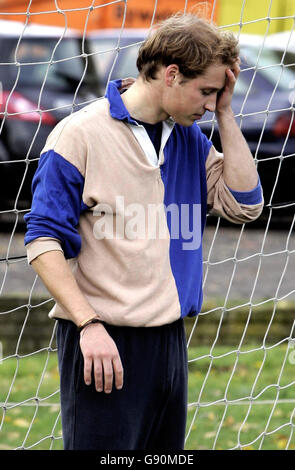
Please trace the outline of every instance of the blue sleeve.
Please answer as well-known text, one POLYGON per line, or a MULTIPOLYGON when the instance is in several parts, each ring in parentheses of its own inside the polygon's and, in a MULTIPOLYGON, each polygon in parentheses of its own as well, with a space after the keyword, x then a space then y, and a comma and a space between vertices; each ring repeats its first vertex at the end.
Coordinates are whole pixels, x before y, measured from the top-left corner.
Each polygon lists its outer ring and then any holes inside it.
POLYGON ((228 188, 239 204, 252 205, 260 204, 262 201, 262 189, 260 180, 258 177, 258 183, 256 187, 252 190, 248 191, 235 191, 228 187, 228 188))
POLYGON ((76 167, 52 150, 50 150, 41 155, 38 167, 33 179, 32 186, 33 199, 31 210, 24 218, 27 225, 27 231, 25 235, 25 245, 39 237, 51 237, 60 240, 65 257, 69 259, 77 256, 81 248, 81 239, 77 229, 80 216, 82 210, 86 210, 87 206, 83 203, 82 198, 84 183, 84 178, 76 167))

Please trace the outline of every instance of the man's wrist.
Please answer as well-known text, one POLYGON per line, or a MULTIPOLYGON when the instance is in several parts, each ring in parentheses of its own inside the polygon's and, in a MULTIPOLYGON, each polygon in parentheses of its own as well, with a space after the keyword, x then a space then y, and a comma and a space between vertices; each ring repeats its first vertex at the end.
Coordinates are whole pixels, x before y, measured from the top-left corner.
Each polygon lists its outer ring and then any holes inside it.
POLYGON ((95 322, 89 323, 80 331, 80 340, 81 340, 83 336, 87 331, 88 330, 93 328, 97 328, 98 326, 103 328, 104 330, 104 326, 103 324, 100 320, 99 322, 95 322))
POLYGON ((216 117, 217 121, 228 120, 234 119, 235 121, 235 116, 231 106, 230 107, 222 109, 216 109, 215 112, 216 117))
POLYGON ((78 331, 80 332, 87 326, 94 323, 101 323, 101 319, 97 316, 99 315, 93 315, 89 317, 80 322, 77 326, 78 331))

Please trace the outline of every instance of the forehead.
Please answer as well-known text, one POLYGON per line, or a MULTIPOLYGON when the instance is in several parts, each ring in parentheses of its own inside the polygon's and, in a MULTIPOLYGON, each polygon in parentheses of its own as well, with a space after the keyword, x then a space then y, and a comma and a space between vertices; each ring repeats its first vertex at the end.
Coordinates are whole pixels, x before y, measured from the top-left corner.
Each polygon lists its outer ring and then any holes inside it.
POLYGON ((196 85, 199 87, 201 87, 221 89, 224 88, 226 75, 225 76, 226 69, 229 67, 226 65, 212 65, 207 68, 206 72, 195 79, 196 85))

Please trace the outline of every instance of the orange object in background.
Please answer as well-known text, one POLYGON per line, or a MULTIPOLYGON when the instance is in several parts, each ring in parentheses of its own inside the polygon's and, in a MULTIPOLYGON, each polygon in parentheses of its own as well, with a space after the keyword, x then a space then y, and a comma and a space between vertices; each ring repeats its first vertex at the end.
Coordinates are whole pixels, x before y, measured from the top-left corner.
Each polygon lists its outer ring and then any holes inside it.
POLYGON ((89 15, 89 20, 88 29, 94 29, 91 24, 97 22, 97 9, 89 13, 89 8, 91 4, 91 0, 59 0, 56 2, 53 0, 32 0, 30 4, 30 0, 0 0, 0 18, 4 20, 17 21, 25 23, 28 18, 28 24, 35 23, 46 25, 64 27, 75 29, 83 31, 88 17, 89 15), (57 11, 56 4, 61 10, 57 11), (80 9, 75 11, 74 9, 80 9))
MULTIPOLYGON (((104 7, 98 10, 100 28, 119 28, 123 25, 125 8, 126 8, 126 14, 124 27, 129 28, 149 28, 154 14, 154 22, 155 23, 162 20, 179 11, 184 11, 185 6, 186 4, 186 11, 191 11, 203 17, 211 19, 214 2, 213 0, 209 0, 205 1, 201 0, 188 0, 187 2, 184 0, 158 0, 158 3, 153 0, 146 0, 142 1, 138 0, 129 0, 126 4, 122 2, 104 7), (155 13, 154 13, 155 5, 157 6, 155 13)), ((216 10, 213 16, 213 20, 215 21, 216 10)))
MULTIPOLYGON (((170 0, 130 0, 107 4, 109 0, 57 0, 59 1, 49 0, 27 0, 0 0, 0 18, 2 19, 25 22, 28 18, 29 23, 35 23, 65 27, 77 29, 83 32, 86 24, 88 31, 107 28, 120 28, 124 25, 125 28, 146 28, 150 27, 153 16, 154 18, 154 23, 165 18, 178 11, 184 11, 185 5, 187 6, 186 11, 191 11, 203 17, 211 19, 214 0, 170 0), (157 6, 154 17, 154 11, 155 5, 157 6), (58 4, 59 11, 55 10, 58 4)), ((212 18, 216 22, 216 7, 212 18)))

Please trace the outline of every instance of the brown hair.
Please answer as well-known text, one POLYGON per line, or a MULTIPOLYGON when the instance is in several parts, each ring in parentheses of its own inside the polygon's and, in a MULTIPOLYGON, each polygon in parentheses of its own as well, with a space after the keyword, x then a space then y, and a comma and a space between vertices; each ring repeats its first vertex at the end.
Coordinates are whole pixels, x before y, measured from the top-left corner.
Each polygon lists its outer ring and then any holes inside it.
POLYGON ((191 13, 177 13, 159 24, 143 43, 140 48, 137 60, 137 67, 140 73, 146 80, 155 79, 159 66, 167 66, 171 64, 178 65, 180 73, 187 78, 194 78, 199 75, 202 75, 209 66, 216 63, 220 63, 232 67, 239 54, 238 41, 232 32, 221 30, 206 20, 202 19, 191 13))

